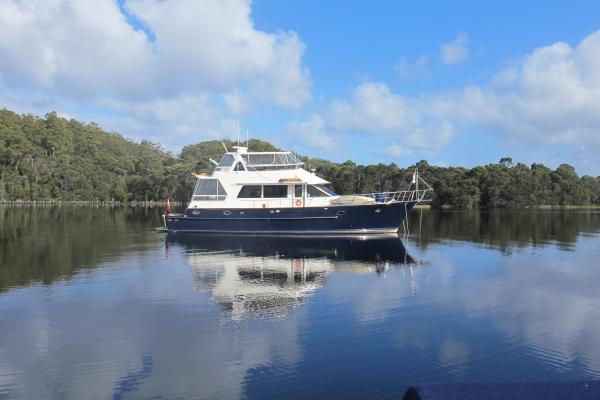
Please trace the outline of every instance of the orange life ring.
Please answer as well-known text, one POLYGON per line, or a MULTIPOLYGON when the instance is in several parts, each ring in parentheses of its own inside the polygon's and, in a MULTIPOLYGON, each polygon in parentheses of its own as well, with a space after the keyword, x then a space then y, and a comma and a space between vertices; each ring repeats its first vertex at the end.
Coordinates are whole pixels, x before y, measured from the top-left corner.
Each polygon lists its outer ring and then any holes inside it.
POLYGON ((295 204, 298 207, 302 206, 302 200, 300 199, 296 199, 295 204))

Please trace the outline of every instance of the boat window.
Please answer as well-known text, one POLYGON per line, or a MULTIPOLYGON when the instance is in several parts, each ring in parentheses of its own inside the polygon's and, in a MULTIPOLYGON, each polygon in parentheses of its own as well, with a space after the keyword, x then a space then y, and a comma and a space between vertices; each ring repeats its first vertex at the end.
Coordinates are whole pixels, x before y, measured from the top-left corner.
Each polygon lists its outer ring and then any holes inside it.
POLYGON ((302 191, 303 193, 302 186, 303 185, 295 185, 295 197, 298 198, 302 197, 302 191))
POLYGON ((319 186, 312 185, 308 185, 307 188, 307 197, 330 197, 331 195, 324 191, 322 186, 318 185, 319 186))
POLYGON ((266 185, 264 186, 263 187, 263 197, 266 198, 286 198, 288 193, 287 189, 288 189, 287 185, 266 185))
POLYGON ((318 187, 322 190, 326 192, 329 196, 337 196, 337 193, 336 193, 332 190, 324 186, 320 185, 316 186, 318 187))
POLYGON ((284 165, 290 164, 289 160, 288 162, 287 154, 275 154, 274 157, 275 164, 284 165))
POLYGON ((288 163, 292 164, 296 164, 300 165, 304 163, 292 153, 288 153, 286 154, 288 161, 288 163))
POLYGON ((257 185, 244 185, 238 194, 238 198, 261 198, 261 186, 257 185))
POLYGON ((246 167, 251 169, 260 170, 294 169, 303 164, 296 156, 291 153, 288 152, 284 153, 250 153, 242 154, 241 156, 246 163, 246 167))
POLYGON ((245 169, 242 163, 240 162, 238 162, 234 168, 234 171, 245 171, 245 169))
POLYGON ((196 186, 194 193, 193 200, 201 201, 220 200, 225 200, 227 194, 223 187, 218 179, 199 179, 196 186))
POLYGON ((248 156, 248 160, 250 164, 257 165, 274 164, 275 159, 274 158, 274 154, 249 154, 248 156))
POLYGON ((219 163, 218 167, 228 167, 232 165, 234 161, 234 159, 233 155, 229 154, 225 154, 219 163))

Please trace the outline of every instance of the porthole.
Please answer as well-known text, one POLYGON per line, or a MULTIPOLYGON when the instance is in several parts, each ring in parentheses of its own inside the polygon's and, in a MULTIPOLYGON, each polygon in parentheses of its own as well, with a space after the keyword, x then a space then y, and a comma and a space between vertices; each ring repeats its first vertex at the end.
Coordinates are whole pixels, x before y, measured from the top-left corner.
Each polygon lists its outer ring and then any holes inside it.
POLYGON ((376 213, 380 213, 382 210, 378 208, 379 209, 375 209, 374 212, 376 213))
POLYGON ((341 210, 337 212, 337 216, 338 214, 340 216, 346 214, 344 213, 346 212, 341 210))
POLYGON ((223 214, 226 215, 230 215, 231 213, 231 211, 223 211, 223 214))
POLYGON ((199 215, 200 213, 201 212, 196 210, 191 212, 193 213, 191 214, 195 215, 199 215))

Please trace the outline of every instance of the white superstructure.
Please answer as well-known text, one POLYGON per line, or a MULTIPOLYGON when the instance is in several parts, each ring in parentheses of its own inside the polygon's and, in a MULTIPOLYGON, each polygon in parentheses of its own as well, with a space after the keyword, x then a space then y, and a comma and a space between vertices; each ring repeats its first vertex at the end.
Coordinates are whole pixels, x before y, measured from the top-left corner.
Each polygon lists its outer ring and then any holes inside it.
MULTIPOLYGON (((246 147, 236 146, 234 152, 226 152, 219 163, 214 162, 215 167, 211 175, 201 174, 196 174, 198 181, 188 208, 283 208, 306 207, 322 207, 338 203, 344 199, 326 187, 329 182, 308 171, 303 168, 304 163, 291 152, 248 152, 246 147)), ((362 201, 373 202, 373 199, 366 198, 362 201)))

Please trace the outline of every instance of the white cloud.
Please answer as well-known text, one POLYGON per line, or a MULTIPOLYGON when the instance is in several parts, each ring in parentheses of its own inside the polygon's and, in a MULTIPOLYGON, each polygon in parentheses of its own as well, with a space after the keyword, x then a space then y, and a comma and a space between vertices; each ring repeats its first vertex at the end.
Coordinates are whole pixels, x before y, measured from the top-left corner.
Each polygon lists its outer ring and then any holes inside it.
MULTIPOLYGON (((160 1, 156 0, 128 0, 124 6, 127 16, 115 1, 107 0, 92 2, 82 0, 28 1, 8 0, 0 4, 0 97, 6 105, 14 104, 16 99, 25 108, 34 108, 39 98, 45 98, 48 105, 62 105, 73 101, 75 108, 109 107, 109 119, 120 120, 115 114, 127 114, 121 121, 124 127, 147 106, 159 105, 157 121, 175 121, 187 112, 214 112, 210 119, 218 120, 220 115, 231 113, 238 114, 272 107, 297 110, 309 100, 311 83, 308 70, 301 64, 305 46, 295 32, 266 32, 256 29, 252 20, 250 2, 245 0, 160 1), (206 107, 200 111, 196 100, 200 99, 206 107)), ((151 131, 156 126, 145 126, 151 131)))
POLYGON ((330 103, 330 120, 333 127, 339 130, 357 130, 369 132, 376 132, 403 129, 414 124, 414 118, 404 98, 391 92, 387 85, 381 83, 367 82, 359 85, 352 93, 350 100, 335 100, 330 103))
POLYGON ((410 150, 407 147, 400 144, 390 144, 383 148, 382 153, 395 158, 402 157, 406 156, 410 154, 410 150))
POLYGON ((382 144, 381 148, 384 153, 393 157, 409 155, 416 150, 420 152, 438 149, 448 143, 454 134, 454 128, 452 124, 440 118, 429 119, 427 105, 416 99, 406 98, 392 92, 388 86, 382 83, 370 82, 365 82, 356 87, 352 92, 348 100, 335 99, 329 102, 323 115, 317 115, 304 122, 294 122, 291 126, 298 132, 302 132, 326 144, 335 143, 334 139, 348 134, 369 135, 373 137, 373 143, 382 144))
POLYGON ((394 69, 401 78, 409 79, 413 79, 417 77, 422 74, 429 60, 429 56, 422 56, 413 62, 412 62, 405 58, 400 58, 394 67, 394 69))
POLYGON ((286 128, 287 134, 287 140, 292 143, 301 144, 314 149, 332 149, 336 147, 337 141, 335 140, 335 136, 328 135, 325 131, 325 125, 323 120, 319 115, 314 115, 306 121, 294 121, 288 124, 286 128))
POLYGON ((463 61, 467 59, 469 55, 469 37, 464 33, 459 33, 455 39, 447 43, 442 45, 440 51, 440 55, 442 62, 448 65, 456 64, 463 61))
POLYGON ((136 31, 128 25, 115 3, 106 1, 92 3, 84 2, 31 1, 27 2, 6 1, 0 5, 0 58, 4 61, 0 65, 0 74, 6 85, 12 88, 27 88, 78 99, 118 95, 125 97, 145 91, 148 83, 156 78, 151 69, 152 47, 142 32, 136 31))
POLYGON ((223 95, 223 99, 228 107, 229 111, 235 115, 239 115, 244 113, 248 111, 250 107, 247 100, 247 96, 238 89, 235 89, 230 92, 223 95))
POLYGON ((438 148, 448 143, 454 132, 452 124, 440 118, 430 118, 428 104, 417 99, 408 98, 392 93, 388 86, 382 83, 367 82, 360 85, 354 90, 349 101, 335 100, 331 102, 328 120, 332 128, 344 132, 364 132, 378 134, 384 134, 398 145, 390 145, 388 149, 393 155, 406 154, 410 153, 412 149, 419 149, 438 148), (394 149, 402 145, 402 153, 394 149))
POLYGON ((241 84, 249 84, 253 96, 268 103, 285 108, 297 109, 310 97, 308 73, 301 65, 301 58, 305 46, 294 32, 282 32, 272 34, 256 30, 250 15, 250 2, 242 0, 216 1, 182 1, 130 0, 125 4, 134 15, 146 23, 156 36, 154 50, 158 56, 156 60, 158 70, 170 77, 169 86, 182 90, 190 87, 199 89, 226 90, 241 84))
POLYGON ((234 132, 233 121, 221 117, 218 110, 212 103, 210 94, 200 94, 195 96, 182 95, 175 98, 154 100, 129 104, 119 104, 119 108, 125 111, 126 117, 121 117, 117 119, 105 118, 102 122, 108 127, 119 127, 140 136, 147 134, 157 137, 163 137, 180 142, 190 139, 193 141, 202 138, 217 138, 234 132))

